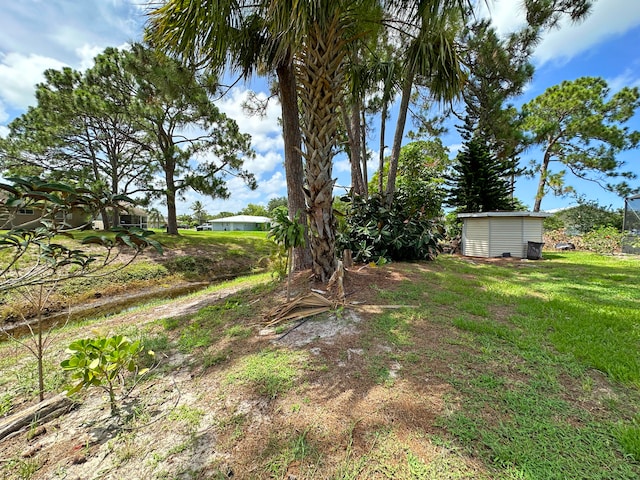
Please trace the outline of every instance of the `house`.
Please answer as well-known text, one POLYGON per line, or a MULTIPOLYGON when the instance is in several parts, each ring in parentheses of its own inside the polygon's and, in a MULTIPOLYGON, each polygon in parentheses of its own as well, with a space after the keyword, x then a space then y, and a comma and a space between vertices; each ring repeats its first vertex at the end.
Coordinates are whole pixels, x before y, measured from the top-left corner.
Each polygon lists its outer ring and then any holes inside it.
MULTIPOLYGON (((7 207, 0 201, 0 230, 9 230, 13 228, 22 228, 26 229, 33 228, 40 226, 44 217, 43 211, 35 207, 19 208, 18 209, 7 207)), ((81 209, 74 209, 70 212, 65 214, 61 212, 56 216, 56 220, 61 223, 63 222, 70 228, 79 228, 90 225, 90 215, 85 211, 81 209)))
MULTIPOLYGON (((141 208, 129 206, 119 214, 120 226, 123 227, 138 227, 142 229, 148 229, 148 213, 141 208)), ((99 217, 93 221, 93 228, 97 230, 104 230, 104 221, 99 217)), ((110 215, 114 212, 110 211, 108 212, 110 215)))
POLYGON ((510 257, 534 259, 540 259, 543 242, 543 220, 552 214, 539 212, 512 211, 514 212, 495 212, 461 213, 457 216, 463 221, 461 253, 466 256, 485 257, 510 257))
POLYGON ((263 231, 268 229, 271 221, 270 217, 245 215, 239 215, 212 220, 207 222, 208 229, 216 231, 263 231))

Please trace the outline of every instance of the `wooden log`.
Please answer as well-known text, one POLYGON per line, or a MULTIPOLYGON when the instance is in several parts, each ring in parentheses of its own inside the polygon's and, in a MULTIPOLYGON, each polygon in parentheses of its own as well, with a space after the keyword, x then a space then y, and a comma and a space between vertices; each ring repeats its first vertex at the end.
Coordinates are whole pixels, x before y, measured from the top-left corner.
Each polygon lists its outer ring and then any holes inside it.
POLYGON ((0 442, 13 433, 18 431, 25 427, 43 422, 48 421, 69 411, 73 406, 72 400, 64 394, 60 394, 45 400, 37 404, 15 413, 0 422, 0 442))

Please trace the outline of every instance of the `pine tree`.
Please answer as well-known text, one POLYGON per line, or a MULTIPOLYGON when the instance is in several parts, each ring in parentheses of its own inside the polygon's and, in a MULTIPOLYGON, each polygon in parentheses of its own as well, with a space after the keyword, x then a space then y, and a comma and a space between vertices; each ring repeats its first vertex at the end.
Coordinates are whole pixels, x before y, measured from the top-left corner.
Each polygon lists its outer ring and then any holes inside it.
POLYGON ((461 212, 475 212, 505 210, 513 210, 512 191, 508 177, 510 167, 492 155, 486 141, 478 136, 468 136, 462 151, 458 155, 450 173, 445 180, 449 189, 446 205, 454 207, 461 212))

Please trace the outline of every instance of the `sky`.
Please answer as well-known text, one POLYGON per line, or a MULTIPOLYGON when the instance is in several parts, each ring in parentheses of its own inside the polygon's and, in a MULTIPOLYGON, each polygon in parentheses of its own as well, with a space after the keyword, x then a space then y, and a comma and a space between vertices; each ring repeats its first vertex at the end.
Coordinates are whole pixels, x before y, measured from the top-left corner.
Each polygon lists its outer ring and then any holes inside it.
MULTIPOLYGON (((43 80, 42 73, 49 68, 59 69, 66 66, 81 70, 91 67, 93 58, 107 47, 125 47, 129 43, 140 40, 145 20, 146 0, 0 0, 2 4, 0 19, 0 136, 6 135, 8 124, 35 102, 35 85, 43 80)), ((640 88, 640 0, 596 0, 591 15, 577 26, 565 21, 559 29, 548 32, 538 46, 532 59, 536 69, 535 75, 522 96, 512 101, 518 106, 540 95, 548 88, 565 80, 573 80, 583 76, 603 77, 614 92, 625 86, 640 88)), ((251 90, 264 98, 268 95, 265 80, 255 80, 249 84, 238 84, 216 105, 226 114, 237 121, 242 132, 251 134, 256 157, 245 162, 245 167, 256 175, 260 188, 251 192, 240 180, 230 179, 231 197, 227 200, 215 200, 189 192, 178 208, 178 213, 190 213, 190 204, 199 199, 210 214, 238 211, 250 203, 266 205, 271 198, 287 195, 283 166, 283 142, 278 119, 280 108, 275 100, 271 101, 264 117, 247 117, 241 106, 251 90)), ((483 13, 490 16, 499 33, 511 32, 524 23, 523 9, 519 0, 489 0, 489 9, 481 2, 483 13)), ((612 208, 623 208, 623 200, 590 183, 569 181, 584 198, 612 208)), ((532 207, 537 180, 521 178, 516 181, 516 196, 526 205, 532 207)), ((339 186, 349 186, 349 160, 339 155, 334 162, 334 175, 339 186)), ((542 210, 562 208, 574 204, 576 199, 550 196, 543 198, 542 210)), ((626 162, 625 169, 640 173, 640 151, 624 152, 620 158, 626 162)), ((441 138, 454 157, 460 147, 460 139, 453 128, 441 138)), ((370 174, 375 170, 378 140, 375 125, 370 140, 372 155, 370 174)), ((627 124, 631 129, 640 130, 640 112, 627 124)), ((523 162, 538 158, 541 153, 532 150, 522 155, 523 162)), ((387 145, 392 143, 393 128, 389 129, 387 145)), ((634 180, 634 187, 640 186, 640 180, 634 180)))

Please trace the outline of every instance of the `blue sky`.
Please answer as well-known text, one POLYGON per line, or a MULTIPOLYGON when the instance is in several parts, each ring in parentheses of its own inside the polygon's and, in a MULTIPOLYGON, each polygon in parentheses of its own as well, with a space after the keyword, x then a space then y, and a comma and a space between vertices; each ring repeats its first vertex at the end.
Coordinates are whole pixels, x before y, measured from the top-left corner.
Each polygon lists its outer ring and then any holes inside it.
MULTIPOLYGON (((91 65, 93 57, 109 45, 119 47, 140 39, 144 22, 145 0, 18 0, 4 2, 0 19, 0 135, 6 134, 6 125, 35 102, 34 87, 41 80, 44 69, 68 66, 81 70, 91 65)), ((524 95, 512 102, 519 105, 543 93, 545 89, 566 80, 571 80, 584 76, 599 76, 608 81, 613 91, 626 86, 640 86, 640 0, 596 0, 592 14, 586 21, 578 25, 565 24, 558 30, 547 33, 535 52, 536 73, 524 95)), ((272 101, 265 118, 247 117, 240 108, 250 88, 258 89, 260 95, 266 96, 265 81, 259 81, 249 85, 238 85, 217 105, 228 115, 237 120, 242 130, 252 135, 256 158, 245 165, 255 173, 259 183, 258 191, 249 191, 239 182, 231 179, 230 186, 232 193, 230 200, 213 200, 189 193, 179 207, 179 213, 188 213, 190 206, 197 198, 204 203, 209 213, 239 210, 249 203, 266 204, 270 198, 285 195, 286 191, 282 162, 282 140, 278 124, 279 106, 272 101)), ((491 16, 500 33, 516 29, 523 21, 521 2, 514 0, 494 0, 489 2, 491 16)), ((591 184, 574 182, 580 194, 605 206, 622 207, 623 201, 591 184)), ((527 205, 532 206, 536 181, 520 178, 516 185, 516 196, 527 205)), ((340 186, 349 184, 348 163, 344 157, 337 157, 334 164, 334 173, 340 186)), ((542 209, 553 209, 573 204, 573 199, 548 196, 543 200, 542 209)), ((621 158, 627 163, 626 168, 640 174, 640 151, 624 153, 621 158)), ((454 156, 460 145, 460 140, 454 130, 442 138, 454 156)), ((370 140, 373 160, 377 158, 377 132, 372 132, 370 140)), ((640 131, 640 113, 628 125, 640 131)), ((523 160, 536 157, 540 152, 532 151, 523 155, 523 160)), ((385 144, 391 144, 392 128, 389 137, 385 144)), ((635 180, 635 186, 640 186, 640 180, 635 180)))

